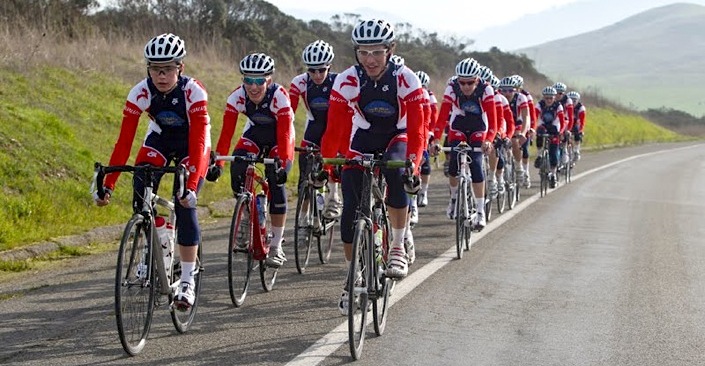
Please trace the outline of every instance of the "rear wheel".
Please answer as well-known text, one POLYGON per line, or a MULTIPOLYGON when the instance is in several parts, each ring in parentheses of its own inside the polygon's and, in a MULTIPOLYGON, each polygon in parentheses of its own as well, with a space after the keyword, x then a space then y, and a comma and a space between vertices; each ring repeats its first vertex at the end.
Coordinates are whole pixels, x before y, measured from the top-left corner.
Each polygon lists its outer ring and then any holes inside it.
POLYGON ((124 350, 130 355, 136 355, 144 348, 151 325, 155 300, 155 288, 150 280, 156 277, 151 273, 154 271, 149 250, 152 240, 150 236, 152 232, 156 238, 155 228, 147 225, 141 215, 134 215, 125 227, 118 254, 117 265, 115 279, 115 312, 119 337, 124 350))
POLYGON ((517 179, 515 168, 515 163, 512 156, 511 158, 511 163, 505 166, 504 174, 505 180, 505 193, 508 204, 510 210, 514 208, 516 204, 517 200, 517 195, 516 190, 518 190, 517 179))
POLYGON ((464 250, 466 237, 466 230, 468 229, 466 223, 469 210, 467 206, 467 185, 464 177, 460 177, 458 187, 455 210, 456 232, 456 253, 458 259, 462 259, 464 250))
POLYGON ((368 248, 369 241, 371 237, 370 229, 364 220, 359 220, 356 224, 353 240, 352 251, 352 259, 349 270, 347 283, 346 287, 348 292, 348 326, 349 344, 351 355, 355 361, 359 359, 361 354, 365 338, 368 296, 366 284, 366 278, 365 273, 367 272, 365 254, 365 248, 368 248))
POLYGON ((382 236, 383 240, 381 247, 375 249, 381 252, 375 252, 373 257, 377 259, 370 265, 374 265, 373 276, 375 287, 375 297, 372 303, 374 326, 375 333, 380 336, 384 333, 388 314, 389 298, 390 289, 394 282, 383 274, 386 267, 386 260, 388 252, 391 245, 391 225, 386 216, 380 218, 379 230, 383 230, 382 236))
POLYGON ((324 218, 320 218, 322 221, 322 226, 324 227, 324 231, 317 238, 318 251, 319 259, 322 264, 325 264, 329 262, 332 251, 333 243, 335 233, 336 220, 329 220, 324 218))
POLYGON ((549 183, 549 166, 548 155, 545 149, 542 154, 542 158, 540 170, 540 196, 543 197, 547 194, 549 183))
MULTIPOLYGON (((194 277, 194 291, 195 297, 193 305, 186 311, 181 311, 172 306, 171 313, 172 321, 176 329, 180 333, 184 333, 189 329, 195 317, 199 301, 201 286, 201 281, 204 270, 201 259, 202 257, 202 241, 199 241, 194 277)), ((175 257, 171 272, 172 276, 171 283, 173 284, 178 282, 181 276, 181 271, 180 258, 175 257)), ((174 299, 169 299, 171 303, 174 299)))
POLYGON ((304 273, 308 264, 311 250, 311 246, 313 239, 313 227, 312 223, 314 219, 313 209, 315 204, 311 197, 311 189, 305 181, 299 192, 299 196, 297 200, 294 233, 294 241, 295 259, 297 270, 300 274, 304 273))
POLYGON ((230 234, 228 248, 228 277, 229 289, 232 302, 236 307, 240 307, 244 302, 248 291, 253 264, 252 254, 250 250, 251 245, 252 233, 250 206, 250 199, 243 195, 237 201, 231 223, 230 234))

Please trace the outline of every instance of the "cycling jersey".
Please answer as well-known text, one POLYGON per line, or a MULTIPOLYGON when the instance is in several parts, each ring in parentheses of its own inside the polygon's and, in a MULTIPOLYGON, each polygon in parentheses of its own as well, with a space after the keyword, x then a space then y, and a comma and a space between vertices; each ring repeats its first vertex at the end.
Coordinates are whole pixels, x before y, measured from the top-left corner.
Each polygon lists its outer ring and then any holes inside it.
POLYGON ((468 136, 474 142, 493 141, 495 136, 497 126, 496 119, 496 109, 494 99, 494 92, 491 86, 478 80, 478 84, 471 96, 465 96, 461 91, 457 78, 451 78, 445 90, 442 105, 434 127, 434 136, 440 137, 449 120, 450 121, 452 130, 456 123, 460 125, 468 125, 468 132, 474 136, 468 136))
POLYGON ((527 100, 531 120, 531 124, 530 128, 535 129, 537 126, 538 119, 537 108, 533 98, 531 94, 527 91, 523 89, 519 89, 519 93, 525 96, 527 100))
POLYGON ((565 126, 564 119, 564 113, 562 105, 558 101, 554 101, 551 105, 546 105, 546 101, 542 100, 537 104, 540 122, 539 127, 544 127, 550 134, 557 134, 564 131, 565 126))
MULTIPOLYGON (((513 116, 515 123, 515 127, 523 126, 524 122, 522 118, 522 110, 529 110, 530 107, 528 99, 525 94, 517 92, 514 95, 511 101, 509 102, 510 106, 510 110, 513 116)), ((531 111, 528 115, 531 120, 531 111)))
POLYGON ((514 136, 515 124, 514 118, 510 106, 509 102, 506 97, 498 92, 496 92, 495 97, 495 103, 497 111, 497 135, 502 138, 514 136))
POLYGON ((564 118, 567 125, 563 128, 567 130, 571 130, 574 122, 574 107, 573 102, 571 98, 564 94, 559 101, 563 107, 565 114, 564 118))
MULTIPOLYGON (((190 173, 186 188, 196 192, 198 187, 199 180, 205 176, 211 144, 210 135, 210 118, 207 111, 207 93, 201 82, 182 74, 178 79, 176 87, 167 93, 162 93, 157 90, 150 78, 146 78, 133 87, 129 93, 125 104, 120 134, 110 159, 110 165, 125 165, 129 157, 141 114, 147 111, 150 123, 144 140, 150 144, 145 143, 137 156, 135 165, 147 162, 154 165, 165 166, 171 159, 185 164, 190 173)), ((104 186, 113 190, 120 173, 110 173, 106 177, 104 186)))
POLYGON ((289 90, 290 99, 293 112, 297 112, 299 97, 303 97, 304 104, 306 111, 306 123, 304 127, 304 134, 302 144, 309 143, 320 145, 322 136, 327 126, 328 111, 330 94, 337 74, 333 73, 329 73, 320 85, 315 83, 308 73, 297 75, 292 81, 289 90))
MULTIPOLYGON (((294 137, 293 114, 288 93, 283 87, 276 83, 272 83, 268 86, 264 99, 258 104, 253 103, 246 94, 244 87, 240 86, 232 92, 228 98, 223 118, 223 126, 216 150, 219 155, 229 155, 232 137, 235 131, 238 116, 241 112, 246 118, 246 123, 243 129, 243 136, 247 135, 256 140, 260 139, 267 140, 269 146, 282 161, 282 166, 287 166, 293 161, 294 137)), ((224 166, 224 161, 218 161, 219 166, 224 166)))
POLYGON ((583 132, 584 127, 585 123, 586 113, 586 109, 582 103, 578 102, 574 107, 575 112, 574 115, 574 121, 573 130, 577 130, 579 132, 583 132))

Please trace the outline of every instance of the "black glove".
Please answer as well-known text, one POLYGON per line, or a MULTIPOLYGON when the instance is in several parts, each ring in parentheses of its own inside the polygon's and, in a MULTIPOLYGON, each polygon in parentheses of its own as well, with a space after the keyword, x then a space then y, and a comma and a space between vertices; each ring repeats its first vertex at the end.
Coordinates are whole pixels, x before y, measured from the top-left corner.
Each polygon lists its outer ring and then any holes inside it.
POLYGON ((328 173, 326 170, 322 170, 319 172, 313 178, 313 186, 316 188, 321 188, 326 185, 326 184, 328 180, 328 173))
POLYGON ((281 168, 280 168, 275 171, 276 178, 276 184, 280 186, 285 184, 287 181, 287 173, 285 169, 281 168))
POLYGON ((507 138, 504 138, 504 146, 508 149, 512 148, 513 144, 511 139, 509 137, 505 137, 507 138))
POLYGON ((223 172, 223 168, 217 165, 213 165, 208 168, 208 170, 206 174, 206 180, 210 181, 211 182, 216 182, 222 174, 223 172))
POLYGON ((406 193, 414 195, 417 194, 420 189, 421 185, 420 179, 418 175, 414 175, 408 176, 406 173, 402 175, 402 179, 404 183, 404 189, 406 193))

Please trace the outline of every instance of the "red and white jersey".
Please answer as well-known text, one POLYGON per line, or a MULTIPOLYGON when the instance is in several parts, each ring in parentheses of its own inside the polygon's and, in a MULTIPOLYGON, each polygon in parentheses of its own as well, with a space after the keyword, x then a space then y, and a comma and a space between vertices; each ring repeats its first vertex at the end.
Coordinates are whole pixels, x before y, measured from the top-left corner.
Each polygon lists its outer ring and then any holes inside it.
POLYGON ((304 101, 304 105, 306 110, 306 121, 310 121, 314 118, 308 106, 305 102, 306 99, 307 85, 310 79, 309 73, 304 73, 294 77, 291 82, 289 89, 290 103, 291 103, 292 111, 296 112, 298 105, 299 97, 303 97, 304 101))
POLYGON ((543 100, 536 104, 537 108, 537 113, 539 116, 539 125, 551 125, 555 126, 557 131, 563 132, 567 126, 564 119, 564 111, 563 107, 560 102, 555 101, 552 105, 548 106, 544 106, 544 101, 543 100))
POLYGON ((577 123, 578 131, 582 133, 585 125, 586 114, 586 110, 585 106, 581 103, 579 103, 575 106, 579 108, 578 109, 574 111, 575 118, 575 122, 573 123, 577 123))
POLYGON ((513 136, 515 128, 515 123, 508 99, 503 95, 498 92, 495 96, 495 102, 498 107, 497 112, 497 125, 498 135, 503 138, 513 136))
MULTIPOLYGON (((458 116, 465 116, 465 111, 460 107, 459 100, 459 96, 456 94, 454 85, 458 78, 454 77, 449 80, 444 93, 442 105, 434 127, 434 134, 436 138, 440 138, 448 122, 453 120, 458 116)), ((488 84, 478 80, 477 88, 483 88, 480 100, 482 107, 482 119, 488 128, 485 132, 484 140, 493 141, 497 131, 497 116, 495 102, 495 94, 494 89, 488 84)))
MULTIPOLYGON (((294 153, 294 141, 295 137, 293 121, 294 117, 288 93, 281 85, 274 83, 268 87, 265 98, 255 108, 264 108, 276 121, 277 146, 280 159, 289 162, 293 161, 294 153)), ((224 114, 222 131, 216 149, 219 155, 229 155, 231 142, 239 114, 243 114, 246 120, 243 133, 259 122, 251 119, 250 114, 261 115, 255 111, 248 111, 248 106, 253 109, 254 104, 247 98, 245 88, 241 85, 228 96, 224 114)))
MULTIPOLYGON (((155 119, 155 115, 159 116, 163 113, 175 115, 178 108, 185 108, 185 116, 188 130, 189 156, 187 169, 191 172, 204 172, 208 164, 208 154, 211 148, 210 123, 210 117, 207 111, 207 103, 208 95, 202 84, 195 79, 185 76, 180 76, 176 90, 168 93, 175 96, 168 104, 168 110, 160 111, 151 110, 153 94, 149 86, 148 78, 143 79, 130 90, 123 111, 121 130, 110 159, 110 165, 125 165, 128 161, 142 112, 147 112, 149 117, 149 124, 145 138, 154 132, 161 134, 162 129, 155 119)), ((113 190, 120 173, 112 173, 107 175, 104 185, 113 190)), ((187 188, 196 191, 200 174, 191 174, 187 183, 187 188)))

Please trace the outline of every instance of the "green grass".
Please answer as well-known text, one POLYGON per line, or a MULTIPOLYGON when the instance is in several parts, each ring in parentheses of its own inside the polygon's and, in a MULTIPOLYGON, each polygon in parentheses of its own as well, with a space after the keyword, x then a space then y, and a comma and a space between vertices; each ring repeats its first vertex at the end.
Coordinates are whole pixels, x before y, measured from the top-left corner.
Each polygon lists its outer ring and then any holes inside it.
MULTIPOLYGON (((79 233, 98 226, 125 223, 131 212, 131 181, 127 175, 120 179, 112 204, 101 208, 95 206, 88 192, 94 161, 107 162, 119 132, 124 101, 128 91, 139 80, 123 80, 111 74, 88 71, 74 71, 52 67, 43 67, 22 72, 2 68, 0 74, 0 190, 0 251, 55 237, 79 233)), ((589 110, 585 147, 633 144, 655 141, 673 141, 679 139, 677 135, 634 115, 624 115, 594 108, 589 110)), ((239 82, 239 77, 234 70, 226 72, 204 68, 189 68, 186 73, 200 79, 209 91, 213 145, 217 143, 222 123, 222 116, 226 98, 239 82)), ((231 197, 229 175, 225 174, 218 183, 207 182, 199 198, 199 204, 206 206, 213 202, 231 197)), ((301 140, 305 113, 300 107, 295 121, 297 142, 301 140)), ((147 124, 144 116, 133 147, 132 161, 143 137, 147 124)), ((288 191, 293 193, 299 170, 295 165, 289 177, 288 191)), ((287 75, 274 79, 288 88, 287 75)), ((233 142, 240 136, 243 122, 241 117, 233 142)))

